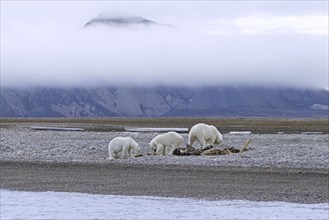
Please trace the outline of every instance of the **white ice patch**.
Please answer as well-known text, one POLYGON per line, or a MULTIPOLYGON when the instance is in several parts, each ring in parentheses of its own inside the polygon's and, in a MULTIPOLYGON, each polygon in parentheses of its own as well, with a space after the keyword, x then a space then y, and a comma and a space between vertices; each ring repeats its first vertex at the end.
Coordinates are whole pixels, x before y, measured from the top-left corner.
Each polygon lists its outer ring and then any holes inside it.
POLYGON ((329 110, 329 106, 320 104, 315 104, 311 106, 311 109, 316 110, 323 110, 328 111, 329 110))
POLYGON ((29 192, 0 190, 1 200, 1 212, 0 219, 93 219, 151 219, 155 220, 162 219, 259 219, 328 219, 329 207, 329 203, 319 204, 304 204, 280 202, 229 201, 210 201, 189 199, 169 198, 140 196, 97 195, 78 193, 54 192, 29 192))

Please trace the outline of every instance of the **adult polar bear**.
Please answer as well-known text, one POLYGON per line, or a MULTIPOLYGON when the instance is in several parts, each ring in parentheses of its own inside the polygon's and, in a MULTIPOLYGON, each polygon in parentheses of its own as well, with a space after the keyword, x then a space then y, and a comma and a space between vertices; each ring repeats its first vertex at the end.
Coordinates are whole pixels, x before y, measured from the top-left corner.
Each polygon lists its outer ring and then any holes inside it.
POLYGON ((141 149, 138 145, 132 138, 128 137, 117 137, 110 141, 108 148, 109 152, 109 159, 111 160, 115 159, 119 157, 117 153, 122 152, 122 157, 125 158, 130 157, 132 156, 132 152, 133 150, 135 154, 141 154, 141 149))
POLYGON ((152 151, 152 154, 163 155, 167 154, 166 153, 166 149, 167 147, 171 147, 171 149, 169 153, 169 155, 172 155, 174 150, 179 147, 182 143, 183 141, 183 137, 176 132, 166 132, 168 133, 161 134, 156 136, 150 143, 150 151, 152 151))
POLYGON ((203 149, 208 145, 220 144, 222 141, 222 136, 215 126, 209 125, 203 123, 199 123, 199 124, 194 125, 190 130, 188 138, 188 143, 187 147, 192 147, 196 140, 200 145, 201 149, 203 149))

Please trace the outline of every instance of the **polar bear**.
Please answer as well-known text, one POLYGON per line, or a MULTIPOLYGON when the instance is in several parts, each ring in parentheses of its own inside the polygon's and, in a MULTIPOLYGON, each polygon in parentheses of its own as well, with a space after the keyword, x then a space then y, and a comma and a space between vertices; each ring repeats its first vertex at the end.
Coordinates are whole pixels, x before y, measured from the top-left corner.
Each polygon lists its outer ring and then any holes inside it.
POLYGON ((167 147, 171 147, 171 149, 169 153, 169 155, 172 155, 174 150, 181 145, 183 141, 183 137, 176 132, 166 132, 168 133, 161 134, 156 136, 150 143, 150 147, 149 149, 152 153, 154 156, 154 153, 158 155, 165 155, 166 153, 166 149, 167 147))
POLYGON ((141 149, 138 145, 132 138, 128 137, 117 137, 112 140, 111 141, 108 146, 109 154, 109 159, 112 160, 118 158, 119 158, 118 153, 121 152, 122 152, 122 157, 124 158, 131 157, 132 155, 132 151, 134 151, 135 155, 137 154, 141 154, 141 149))
POLYGON ((219 144, 222 142, 222 136, 216 127, 202 123, 198 124, 194 125, 190 130, 188 138, 188 143, 187 148, 192 147, 195 141, 197 141, 200 145, 202 150, 206 147, 207 143, 208 145, 219 144))

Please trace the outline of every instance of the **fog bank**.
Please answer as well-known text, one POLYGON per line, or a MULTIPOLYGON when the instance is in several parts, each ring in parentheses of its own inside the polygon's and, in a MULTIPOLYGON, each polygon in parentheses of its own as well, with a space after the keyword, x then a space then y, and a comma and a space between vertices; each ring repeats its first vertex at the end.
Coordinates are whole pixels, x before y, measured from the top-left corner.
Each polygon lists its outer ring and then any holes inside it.
MULTIPOLYGON (((138 15, 155 22, 169 24, 176 27, 153 26, 149 27, 132 26, 120 27, 98 26, 83 29, 83 25, 98 14, 91 16, 84 12, 73 14, 67 14, 57 20, 53 17, 44 20, 28 19, 9 13, 16 8, 8 2, 2 4, 1 27, 1 86, 10 87, 42 86, 81 87, 94 87, 112 85, 145 86, 159 85, 188 86, 219 85, 243 85, 321 87, 328 89, 328 40, 326 15, 262 16, 254 14, 214 19, 206 18, 201 21, 191 14, 186 14, 175 23, 174 19, 163 19, 165 15, 146 17, 142 14, 138 15), (69 16, 80 16, 79 23, 69 16), (260 22, 266 17, 265 23, 260 22)), ((57 10, 66 8, 59 5, 57 10)))

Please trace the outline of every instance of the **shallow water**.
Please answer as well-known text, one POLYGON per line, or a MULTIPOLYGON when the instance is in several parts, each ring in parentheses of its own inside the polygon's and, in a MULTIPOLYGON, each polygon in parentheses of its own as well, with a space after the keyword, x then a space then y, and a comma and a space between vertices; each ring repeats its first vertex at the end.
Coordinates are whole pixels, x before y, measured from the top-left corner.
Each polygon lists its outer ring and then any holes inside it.
POLYGON ((57 192, 31 192, 0 190, 1 196, 1 210, 0 219, 85 219, 152 219, 156 220, 163 219, 264 219, 329 219, 329 203, 321 204, 303 204, 279 202, 232 201, 210 201, 189 199, 169 198, 142 196, 93 195, 92 194, 57 192))

